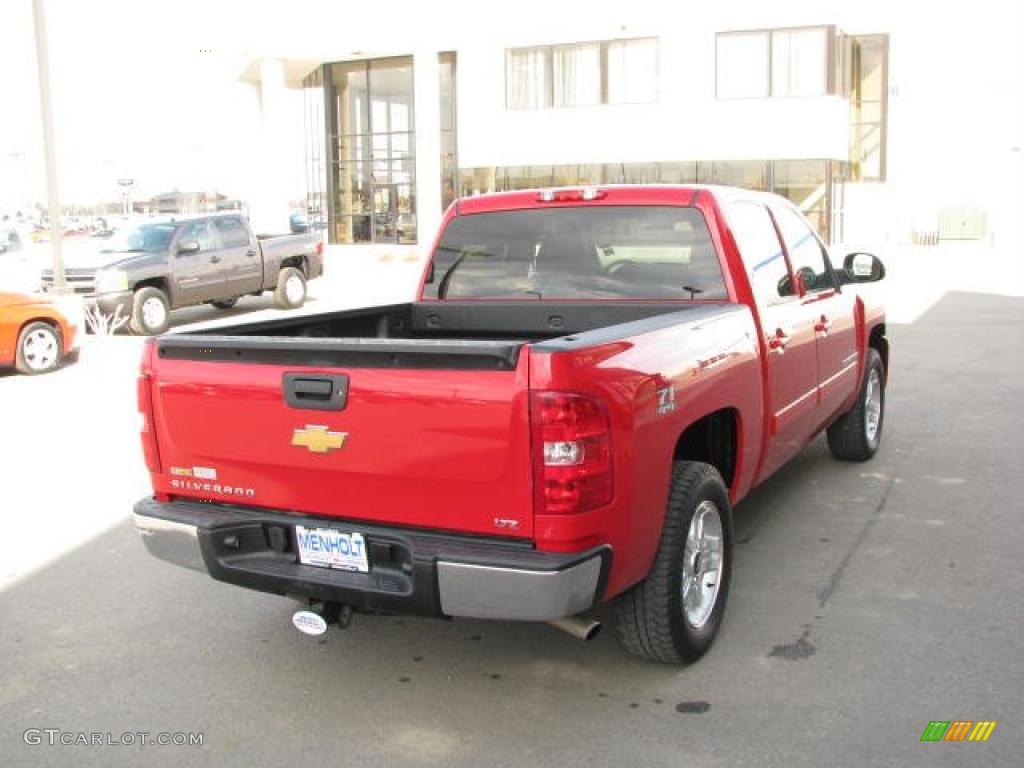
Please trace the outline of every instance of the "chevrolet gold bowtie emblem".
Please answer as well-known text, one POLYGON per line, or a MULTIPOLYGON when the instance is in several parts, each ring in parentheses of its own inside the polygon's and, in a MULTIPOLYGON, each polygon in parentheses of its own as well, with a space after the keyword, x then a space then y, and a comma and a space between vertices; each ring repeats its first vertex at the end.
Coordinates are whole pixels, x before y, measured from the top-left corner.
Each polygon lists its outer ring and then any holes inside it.
POLYGON ((308 425, 303 429, 295 429, 291 442, 291 446, 306 447, 310 452, 322 454, 342 448, 347 437, 347 433, 339 432, 330 432, 326 426, 318 425, 308 425))

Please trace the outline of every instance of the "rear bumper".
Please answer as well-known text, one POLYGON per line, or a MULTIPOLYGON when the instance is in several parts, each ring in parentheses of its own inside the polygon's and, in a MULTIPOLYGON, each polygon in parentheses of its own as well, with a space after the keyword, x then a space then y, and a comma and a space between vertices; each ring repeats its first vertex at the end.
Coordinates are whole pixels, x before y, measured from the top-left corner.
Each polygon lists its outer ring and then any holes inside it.
POLYGON ((266 592, 346 604, 365 611, 455 617, 539 621, 574 615, 591 607, 601 595, 610 565, 610 551, 606 546, 580 553, 542 553, 520 543, 375 526, 228 506, 184 501, 160 502, 147 498, 137 503, 132 517, 147 549, 155 557, 188 568, 209 573, 214 579, 266 592), (355 573, 300 564, 297 559, 294 532, 295 523, 360 532, 366 538, 370 564, 369 573, 355 573))

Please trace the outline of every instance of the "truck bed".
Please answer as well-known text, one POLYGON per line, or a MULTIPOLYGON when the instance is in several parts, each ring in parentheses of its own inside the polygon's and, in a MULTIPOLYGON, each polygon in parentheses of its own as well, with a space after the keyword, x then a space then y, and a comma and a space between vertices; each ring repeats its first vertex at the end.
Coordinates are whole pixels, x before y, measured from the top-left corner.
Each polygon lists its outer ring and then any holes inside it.
POLYGON ((527 539, 533 534, 533 471, 529 400, 535 348, 541 361, 562 350, 585 357, 588 350, 621 351, 642 334, 682 333, 715 317, 748 311, 735 304, 707 303, 512 302, 464 303, 428 301, 253 323, 190 334, 168 334, 153 340, 145 370, 151 384, 160 462, 168 469, 153 476, 157 491, 175 497, 221 501, 242 491, 249 505, 336 518, 527 539), (312 432, 336 435, 339 450, 329 453, 295 447, 312 432), (197 472, 218 482, 194 481, 197 472))

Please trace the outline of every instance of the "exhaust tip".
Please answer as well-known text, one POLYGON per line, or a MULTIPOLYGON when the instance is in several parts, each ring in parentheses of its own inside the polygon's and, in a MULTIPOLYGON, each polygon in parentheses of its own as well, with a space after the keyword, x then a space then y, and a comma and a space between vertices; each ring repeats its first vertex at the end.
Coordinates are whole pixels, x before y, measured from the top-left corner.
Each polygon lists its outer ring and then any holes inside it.
POLYGON ((602 627, 601 622, 596 619, 584 617, 574 616, 572 617, 566 617, 550 620, 547 623, 551 626, 576 638, 585 641, 590 641, 598 635, 602 627))

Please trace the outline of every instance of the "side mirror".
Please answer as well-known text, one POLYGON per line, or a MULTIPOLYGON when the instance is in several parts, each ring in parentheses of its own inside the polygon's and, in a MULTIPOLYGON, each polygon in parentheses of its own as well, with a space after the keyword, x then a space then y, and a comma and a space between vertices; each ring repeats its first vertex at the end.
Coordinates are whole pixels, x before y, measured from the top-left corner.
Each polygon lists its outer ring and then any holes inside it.
POLYGON ((179 255, 184 254, 189 254, 198 253, 200 250, 200 243, 194 239, 187 239, 179 242, 178 244, 177 251, 179 255))
POLYGON ((855 252, 847 255, 844 260, 844 269, 846 279, 842 282, 855 283, 864 283, 881 281, 885 275, 885 268, 881 261, 872 254, 864 252, 855 252))

